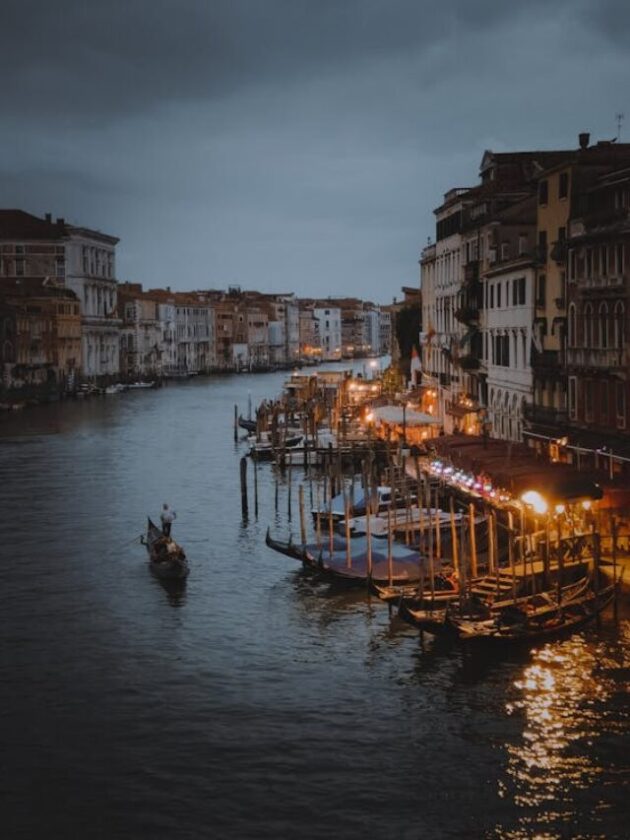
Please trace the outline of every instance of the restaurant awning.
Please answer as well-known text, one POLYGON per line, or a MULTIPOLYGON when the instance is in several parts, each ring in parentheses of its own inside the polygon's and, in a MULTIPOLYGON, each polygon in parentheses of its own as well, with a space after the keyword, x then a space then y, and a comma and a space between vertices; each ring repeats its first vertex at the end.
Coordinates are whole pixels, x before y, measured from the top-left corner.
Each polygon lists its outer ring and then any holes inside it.
POLYGON ((404 409, 400 406, 389 405, 376 408, 372 411, 376 420, 389 425, 403 425, 403 423, 408 427, 431 425, 439 425, 440 421, 431 415, 414 409, 404 409))

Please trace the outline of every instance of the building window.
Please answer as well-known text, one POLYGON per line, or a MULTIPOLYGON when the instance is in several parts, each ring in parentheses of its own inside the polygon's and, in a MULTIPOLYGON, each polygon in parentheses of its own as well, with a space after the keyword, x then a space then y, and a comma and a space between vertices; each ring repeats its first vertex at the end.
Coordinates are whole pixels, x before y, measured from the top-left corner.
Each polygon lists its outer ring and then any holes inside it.
POLYGON ((599 346, 604 349, 607 349, 608 345, 608 307, 606 302, 602 302, 599 307, 599 346))
POLYGON ((538 235, 538 244, 539 258, 541 262, 546 262, 547 256, 547 231, 541 230, 538 235))
POLYGON ((617 301, 614 308, 614 345, 616 349, 621 350, 623 349, 625 342, 625 307, 622 301, 617 301))
POLYGON ((489 304, 489 308, 494 308, 494 284, 490 284, 490 293, 489 304))
POLYGON ((538 200, 540 205, 546 205, 548 202, 548 181, 545 179, 539 182, 538 196, 538 200))
POLYGON ((603 277, 607 276, 608 262, 608 249, 606 245, 602 245, 600 251, 600 272, 603 277))
POLYGON ((497 284, 497 308, 501 308, 502 304, 502 283, 500 282, 498 283, 497 284))
POLYGON ((576 307, 574 303, 569 304, 568 319, 568 347, 576 347, 576 307))
POLYGON ((617 427, 623 429, 626 427, 626 382, 616 382, 616 403, 617 427))
POLYGON ((518 296, 517 300, 519 305, 526 305, 526 277, 522 277, 517 279, 518 292, 518 296))
POLYGON ((577 416, 577 401, 576 397, 577 387, 576 377, 573 376, 568 379, 568 406, 569 418, 572 420, 576 420, 577 416))
POLYGON ((620 278, 623 274, 624 268, 624 245, 621 243, 616 246, 616 273, 620 278))
POLYGON ((558 191, 558 195, 559 199, 566 199, 568 195, 569 176, 567 172, 562 172, 559 174, 558 191))
POLYGON ((588 379, 583 382, 584 392, 584 406, 585 420, 590 423, 593 419, 593 380, 588 379))
POLYGON ((608 424, 609 406, 609 382, 605 380, 600 383, 600 403, 599 407, 600 417, 601 424, 608 424))
POLYGON ((539 274, 537 278, 537 283, 536 306, 543 309, 546 305, 546 274, 539 274))
POLYGON ((593 328, 593 312, 591 303, 586 303, 584 310, 583 339, 583 345, 585 348, 589 348, 593 346, 592 342, 593 338, 592 332, 593 328))

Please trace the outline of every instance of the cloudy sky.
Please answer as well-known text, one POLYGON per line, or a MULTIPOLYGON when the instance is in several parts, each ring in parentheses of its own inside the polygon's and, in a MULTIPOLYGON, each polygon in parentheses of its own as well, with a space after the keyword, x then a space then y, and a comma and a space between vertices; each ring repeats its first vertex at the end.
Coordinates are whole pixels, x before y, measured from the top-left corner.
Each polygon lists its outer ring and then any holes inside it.
POLYGON ((57 216, 119 236, 118 278, 183 289, 233 286, 275 291, 292 290, 302 294, 356 294, 385 303, 418 280, 418 256, 433 228, 432 210, 449 187, 475 184, 483 149, 575 148, 579 131, 589 131, 595 140, 616 136, 615 112, 628 113, 621 139, 630 140, 630 4, 622 0, 529 0, 523 5, 500 0, 106 0, 2 0, 1 50, 0 205, 57 216))

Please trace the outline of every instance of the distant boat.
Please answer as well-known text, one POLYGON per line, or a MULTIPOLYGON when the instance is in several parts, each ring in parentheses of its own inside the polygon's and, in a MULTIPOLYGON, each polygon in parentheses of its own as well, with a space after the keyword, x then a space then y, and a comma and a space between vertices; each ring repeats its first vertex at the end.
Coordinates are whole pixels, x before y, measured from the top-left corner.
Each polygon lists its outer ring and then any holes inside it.
POLYGON ((146 382, 142 381, 138 381, 133 383, 129 383, 127 387, 130 389, 140 389, 155 388, 157 385, 156 381, 146 382))
POLYGON ((239 415, 238 421, 238 425, 242 428, 251 433, 255 433, 257 430, 257 425, 256 420, 246 419, 239 415))
POLYGON ((148 518, 147 534, 144 540, 150 559, 150 568, 153 574, 162 579, 169 579, 173 580, 185 578, 189 572, 189 567, 184 550, 172 539, 164 535, 161 529, 148 518))
POLYGON ((115 395, 120 393, 126 390, 128 386, 118 383, 113 385, 107 386, 104 391, 105 395, 115 395))

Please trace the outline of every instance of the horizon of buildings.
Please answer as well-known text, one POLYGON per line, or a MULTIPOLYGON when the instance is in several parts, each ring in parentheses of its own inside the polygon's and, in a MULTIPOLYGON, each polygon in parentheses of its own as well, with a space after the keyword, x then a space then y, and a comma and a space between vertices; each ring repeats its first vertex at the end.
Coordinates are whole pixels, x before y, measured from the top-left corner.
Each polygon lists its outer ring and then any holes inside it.
POLYGON ((267 370, 304 363, 353 358, 392 352, 392 314, 397 304, 382 306, 353 297, 299 298, 294 292, 276 293, 242 290, 238 287, 176 291, 170 288, 144 289, 141 284, 119 281, 116 276, 116 237, 45 215, 41 218, 19 210, 0 210, 0 364, 3 392, 28 391, 66 392, 75 390, 81 382, 108 384, 117 381, 238 370, 267 370))

